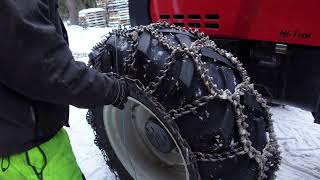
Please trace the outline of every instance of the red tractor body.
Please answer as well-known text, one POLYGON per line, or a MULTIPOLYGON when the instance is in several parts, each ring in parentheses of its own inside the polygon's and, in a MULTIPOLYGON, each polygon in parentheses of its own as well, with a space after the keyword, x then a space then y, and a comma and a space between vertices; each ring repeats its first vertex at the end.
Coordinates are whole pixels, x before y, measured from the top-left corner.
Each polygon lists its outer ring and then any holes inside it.
POLYGON ((231 0, 227 1, 219 0, 129 0, 130 21, 132 25, 146 25, 154 22, 165 21, 186 28, 196 28, 208 35, 221 47, 229 51, 238 56, 250 75, 256 87, 269 101, 296 106, 313 112, 316 118, 316 122, 320 123, 320 23, 318 23, 320 18, 319 8, 320 4, 320 0, 231 0))
POLYGON ((205 0, 150 0, 150 7, 151 9, 150 14, 153 22, 162 21, 166 21, 184 27, 195 27, 206 33, 215 37, 219 37, 237 39, 244 39, 276 42, 320 46, 320 31, 319 14, 320 1, 318 0, 231 0, 227 1, 205 0))

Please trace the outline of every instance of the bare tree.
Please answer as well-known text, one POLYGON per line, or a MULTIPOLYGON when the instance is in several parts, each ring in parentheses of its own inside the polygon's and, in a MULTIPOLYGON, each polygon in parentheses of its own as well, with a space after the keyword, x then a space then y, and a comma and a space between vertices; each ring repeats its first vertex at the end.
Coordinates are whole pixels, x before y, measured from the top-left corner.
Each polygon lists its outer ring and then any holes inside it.
POLYGON ((66 0, 66 4, 69 12, 69 16, 71 24, 76 25, 78 25, 78 17, 77 4, 76 0, 66 0))

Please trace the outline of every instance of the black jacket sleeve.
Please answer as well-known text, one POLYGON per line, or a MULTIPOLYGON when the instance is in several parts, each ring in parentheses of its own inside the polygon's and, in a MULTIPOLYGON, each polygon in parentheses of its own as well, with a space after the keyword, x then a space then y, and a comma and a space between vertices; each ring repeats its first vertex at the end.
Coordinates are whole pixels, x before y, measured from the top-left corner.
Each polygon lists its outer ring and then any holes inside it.
POLYGON ((17 92, 33 100, 43 101, 58 104, 71 104, 79 107, 86 108, 106 104, 110 104, 115 100, 119 90, 118 83, 112 78, 102 74, 93 69, 87 67, 84 63, 75 61, 71 53, 67 44, 61 35, 57 33, 55 27, 49 20, 47 15, 43 13, 40 7, 41 0, 19 0, 15 1, 9 0, 0 0, 0 83, 17 92))

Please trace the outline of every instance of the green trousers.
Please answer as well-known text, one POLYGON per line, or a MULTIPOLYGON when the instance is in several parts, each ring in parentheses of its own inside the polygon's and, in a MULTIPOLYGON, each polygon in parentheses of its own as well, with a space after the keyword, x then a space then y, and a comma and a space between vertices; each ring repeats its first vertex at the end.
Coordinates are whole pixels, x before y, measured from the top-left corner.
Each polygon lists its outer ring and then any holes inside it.
POLYGON ((76 162, 76 160, 71 147, 69 138, 66 131, 62 128, 53 138, 37 147, 34 148, 24 153, 19 154, 4 158, 5 157, 0 157, 1 168, 0 171, 0 180, 82 180, 83 178, 82 172, 76 162))

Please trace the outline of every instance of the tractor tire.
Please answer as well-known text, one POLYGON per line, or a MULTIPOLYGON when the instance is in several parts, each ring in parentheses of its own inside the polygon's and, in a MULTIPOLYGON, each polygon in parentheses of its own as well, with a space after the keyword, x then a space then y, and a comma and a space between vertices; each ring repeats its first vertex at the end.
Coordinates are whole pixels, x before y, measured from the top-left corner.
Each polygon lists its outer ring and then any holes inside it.
POLYGON ((124 180, 137 179, 141 180, 184 179, 200 179, 204 180, 213 179, 236 180, 273 179, 280 160, 277 142, 275 138, 269 113, 264 101, 253 88, 252 84, 247 84, 242 92, 238 89, 243 81, 249 81, 243 68, 236 58, 215 46, 213 42, 201 33, 182 29, 163 22, 146 26, 135 27, 131 29, 114 31, 104 40, 96 46, 90 56, 90 66, 104 73, 113 72, 127 79, 130 93, 130 97, 123 110, 108 106, 94 108, 89 110, 87 117, 89 123, 92 127, 96 136, 95 142, 102 152, 109 167, 118 179, 124 180))

